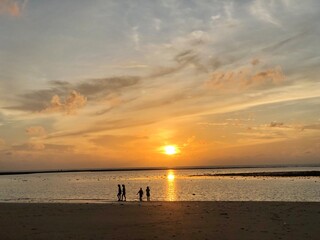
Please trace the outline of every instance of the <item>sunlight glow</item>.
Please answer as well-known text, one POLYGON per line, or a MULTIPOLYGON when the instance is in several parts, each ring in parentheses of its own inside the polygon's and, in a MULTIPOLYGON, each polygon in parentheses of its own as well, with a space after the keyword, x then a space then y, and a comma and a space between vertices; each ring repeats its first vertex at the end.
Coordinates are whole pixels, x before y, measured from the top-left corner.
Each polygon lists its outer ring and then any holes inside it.
POLYGON ((165 146, 164 147, 164 153, 168 155, 173 155, 178 153, 179 152, 177 147, 173 145, 167 145, 165 146))
POLYGON ((168 181, 173 181, 175 178, 174 174, 172 172, 168 174, 167 177, 168 181))

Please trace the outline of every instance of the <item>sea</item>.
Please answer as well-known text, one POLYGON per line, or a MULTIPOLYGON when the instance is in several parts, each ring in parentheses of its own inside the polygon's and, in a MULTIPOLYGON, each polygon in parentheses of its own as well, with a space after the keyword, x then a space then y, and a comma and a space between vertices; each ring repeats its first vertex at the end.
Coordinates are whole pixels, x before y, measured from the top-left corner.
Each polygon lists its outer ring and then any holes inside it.
POLYGON ((149 186, 151 190, 151 201, 281 201, 304 202, 320 202, 320 177, 254 177, 232 176, 212 176, 213 174, 222 173, 234 173, 300 171, 320 171, 320 167, 294 167, 274 168, 241 168, 205 169, 155 170, 121 171, 81 172, 66 172, 13 175, 0 175, 0 202, 19 202, 46 203, 50 202, 59 203, 108 203, 117 201, 118 184, 124 184, 126 187, 126 197, 128 202, 139 200, 137 193, 141 187, 145 193, 146 186, 149 186))

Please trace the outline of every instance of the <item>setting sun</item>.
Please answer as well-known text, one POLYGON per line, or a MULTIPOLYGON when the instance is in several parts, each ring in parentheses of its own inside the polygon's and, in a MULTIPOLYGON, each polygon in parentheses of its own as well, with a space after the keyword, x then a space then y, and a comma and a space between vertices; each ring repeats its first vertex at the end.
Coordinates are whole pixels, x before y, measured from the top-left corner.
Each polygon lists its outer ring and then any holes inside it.
POLYGON ((169 173, 167 176, 168 181, 172 181, 176 178, 175 177, 173 173, 169 173))
POLYGON ((176 146, 170 145, 166 145, 168 146, 164 146, 164 153, 168 155, 173 155, 178 153, 178 148, 176 146))

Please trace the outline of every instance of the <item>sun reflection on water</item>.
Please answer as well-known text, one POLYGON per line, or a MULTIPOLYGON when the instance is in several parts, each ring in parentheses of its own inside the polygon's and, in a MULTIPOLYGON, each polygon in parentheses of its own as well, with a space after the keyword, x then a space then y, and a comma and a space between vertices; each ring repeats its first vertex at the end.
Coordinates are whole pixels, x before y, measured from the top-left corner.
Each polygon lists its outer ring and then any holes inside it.
POLYGON ((175 178, 174 171, 172 170, 168 170, 167 175, 167 185, 166 200, 169 201, 175 201, 176 199, 175 184, 175 180, 174 182, 175 178))

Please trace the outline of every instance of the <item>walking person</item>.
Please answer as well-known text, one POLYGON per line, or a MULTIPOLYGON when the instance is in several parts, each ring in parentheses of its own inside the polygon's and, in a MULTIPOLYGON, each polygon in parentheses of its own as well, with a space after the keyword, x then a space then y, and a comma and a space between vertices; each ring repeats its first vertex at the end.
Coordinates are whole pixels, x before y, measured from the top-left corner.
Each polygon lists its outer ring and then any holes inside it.
POLYGON ((150 201, 150 190, 149 186, 147 186, 146 191, 147 201, 150 201))
POLYGON ((139 201, 144 201, 142 199, 143 195, 143 191, 141 187, 137 194, 138 196, 139 194, 139 201))
POLYGON ((121 195, 122 193, 120 184, 118 184, 118 191, 117 198, 118 196, 118 201, 121 201, 121 195))
POLYGON ((126 201, 126 189, 124 184, 122 184, 122 194, 121 199, 122 201, 126 201))

